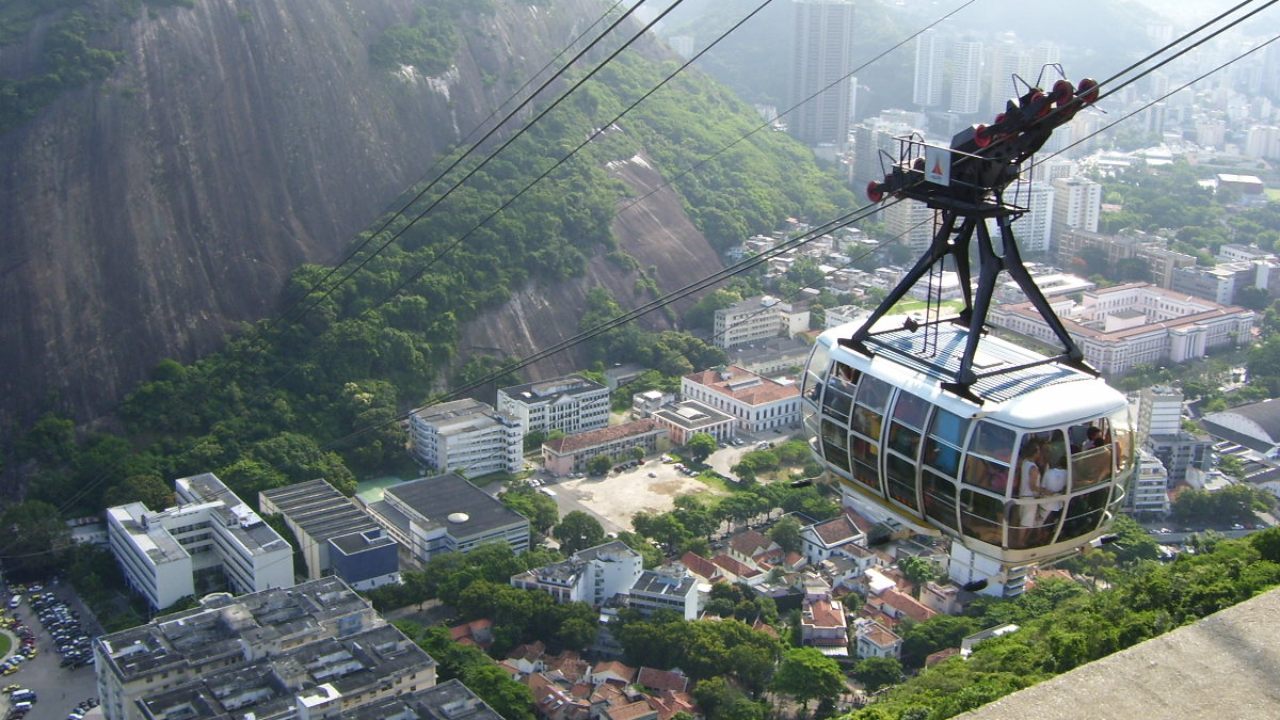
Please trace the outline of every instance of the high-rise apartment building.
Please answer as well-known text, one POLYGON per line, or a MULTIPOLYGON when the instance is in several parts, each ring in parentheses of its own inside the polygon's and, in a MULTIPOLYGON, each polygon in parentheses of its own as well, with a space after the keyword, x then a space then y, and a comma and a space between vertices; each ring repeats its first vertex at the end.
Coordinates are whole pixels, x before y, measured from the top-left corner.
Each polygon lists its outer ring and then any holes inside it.
POLYGON ((1054 197, 1053 202, 1052 234, 1055 240, 1069 229, 1076 229, 1096 233, 1098 226, 1102 195, 1101 184, 1080 176, 1053 180, 1054 197))
POLYGON ((970 114, 979 112, 982 81, 983 55, 983 43, 979 41, 960 41, 953 45, 950 59, 951 73, 949 111, 959 114, 970 114))
POLYGON ((811 146, 833 146, 837 150, 843 150, 848 142, 850 95, 849 83, 842 78, 851 70, 854 6, 852 0, 793 0, 795 15, 794 51, 792 65, 792 102, 799 106, 789 117, 789 128, 792 135, 811 146))
POLYGON ((914 251, 925 251, 931 244, 935 228, 933 223, 934 211, 924 203, 913 199, 908 199, 885 206, 883 212, 885 231, 889 238, 888 244, 907 246, 914 251))
POLYGON ((945 60, 942 44, 935 30, 930 29, 917 36, 913 90, 913 104, 923 107, 934 107, 942 104, 945 60))
MULTIPOLYGON (((1020 180, 1005 191, 1004 200, 1026 209, 1025 213, 1014 222, 1013 229, 1022 253, 1047 253, 1050 248, 1053 222, 1054 189, 1051 183, 1040 179, 1032 182, 1020 180)), ((987 220, 988 228, 993 238, 998 237, 999 230, 995 220, 987 220)))

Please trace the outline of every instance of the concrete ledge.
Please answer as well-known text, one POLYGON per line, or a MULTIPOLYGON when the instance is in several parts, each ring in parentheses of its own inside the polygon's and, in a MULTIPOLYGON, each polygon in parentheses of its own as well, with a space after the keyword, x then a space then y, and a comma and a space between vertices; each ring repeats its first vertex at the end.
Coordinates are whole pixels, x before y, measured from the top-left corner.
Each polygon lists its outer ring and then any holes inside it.
POLYGON ((1262 720, 1280 717, 1280 588, 1266 593, 1189 625, 1089 664, 960 716, 960 720, 1262 720))

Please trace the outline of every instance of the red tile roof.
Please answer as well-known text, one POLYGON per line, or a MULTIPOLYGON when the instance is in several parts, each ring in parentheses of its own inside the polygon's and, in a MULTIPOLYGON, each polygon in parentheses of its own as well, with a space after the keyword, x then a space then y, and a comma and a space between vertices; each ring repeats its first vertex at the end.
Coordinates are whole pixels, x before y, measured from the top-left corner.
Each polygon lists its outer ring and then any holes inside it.
POLYGON ((755 530, 747 530, 734 535, 730 540, 730 546, 735 550, 748 557, 753 557, 760 552, 773 546, 774 542, 763 534, 755 530))
POLYGON ((605 713, 612 720, 633 720, 655 714, 656 710, 647 701, 639 701, 619 706, 612 706, 605 709, 605 713))
POLYGON ((883 603, 893 608, 912 620, 918 622, 922 622, 937 615, 935 611, 916 600, 910 596, 897 590, 890 589, 881 594, 879 598, 883 603))
POLYGON ((799 387, 794 384, 784 384, 752 373, 734 364, 726 369, 727 379, 721 378, 721 370, 713 369, 692 373, 684 377, 689 380, 748 405, 764 405, 799 396, 799 387), (754 379, 760 381, 744 387, 737 384, 754 379))
POLYGON ((887 648, 900 641, 900 637, 878 622, 873 622, 859 633, 860 637, 865 638, 874 644, 883 648, 887 648))
POLYGON ((837 601, 831 601, 824 598, 804 603, 805 624, 818 628, 846 627, 842 604, 837 601))
POLYGON ((926 656, 925 667, 931 667, 950 658, 960 654, 961 650, 958 648, 946 648, 926 656))
POLYGON ((607 661, 599 663, 592 668, 592 676, 597 676, 607 674, 611 674, 621 679, 628 684, 635 681, 637 670, 619 661, 607 661))
POLYGON ((723 554, 713 557, 712 562, 732 575, 742 578, 751 578, 761 574, 759 571, 735 559, 723 554))
POLYGON ((691 573, 709 581, 723 580, 723 574, 717 566, 709 560, 691 551, 686 551, 681 558, 681 562, 691 573))
POLYGON ((847 515, 842 515, 835 518, 813 526, 814 532, 823 543, 829 547, 839 545, 853 540, 859 536, 864 534, 852 520, 847 515))
POLYGON ((660 428, 652 418, 640 420, 567 436, 544 443, 547 448, 558 454, 565 454, 631 437, 643 435, 660 428))
POLYGON ((677 692, 684 692, 688 685, 688 678, 680 673, 672 671, 665 671, 646 667, 642 667, 639 671, 637 682, 641 686, 655 690, 671 690, 677 692))

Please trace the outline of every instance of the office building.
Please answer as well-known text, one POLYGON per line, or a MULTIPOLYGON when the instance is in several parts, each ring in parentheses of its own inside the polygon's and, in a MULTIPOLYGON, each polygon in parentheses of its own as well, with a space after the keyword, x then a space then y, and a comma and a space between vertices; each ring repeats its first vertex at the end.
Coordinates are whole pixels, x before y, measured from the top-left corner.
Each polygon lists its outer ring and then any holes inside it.
POLYGON ((564 437, 542 443, 542 454, 545 470, 558 476, 585 471, 589 462, 597 456, 604 455, 618 459, 630 459, 635 448, 639 448, 646 456, 655 454, 667 439, 667 430, 651 418, 647 418, 564 437))
POLYGON ((371 503, 366 508, 396 542, 408 550, 417 561, 425 563, 440 554, 450 552, 467 552, 486 543, 499 542, 508 544, 514 552, 521 553, 529 549, 529 521, 457 474, 451 473, 402 483, 386 489, 382 500, 371 503))
POLYGON ((1086 247, 1104 251, 1107 267, 1117 267, 1121 260, 1133 258, 1141 261, 1149 273, 1151 283, 1165 289, 1171 289, 1174 273, 1178 269, 1197 265, 1195 257, 1168 249, 1169 242, 1161 237, 1130 229, 1124 230, 1113 236, 1069 228, 1061 232, 1055 224, 1052 229, 1056 239, 1055 253, 1059 264, 1065 267, 1076 267, 1081 271, 1087 270, 1082 261, 1082 252, 1086 247))
POLYGON ((929 29, 920 34, 916 41, 913 89, 913 104, 922 107, 934 107, 942 105, 945 62, 944 49, 935 29, 929 29))
POLYGON ((1052 181, 1054 191, 1053 204, 1052 231, 1055 237, 1060 236, 1069 229, 1078 229, 1093 233, 1097 233, 1101 205, 1102 189, 1100 184, 1079 175, 1052 181))
POLYGON ((798 425, 800 418, 799 386, 792 382, 782 382, 758 376, 736 366, 729 366, 690 374, 682 378, 681 392, 684 399, 696 401, 735 418, 740 428, 750 432, 759 432, 798 425))
POLYGON ((409 416, 411 453, 419 463, 438 473, 461 472, 474 476, 498 472, 514 473, 523 469, 523 427, 516 417, 497 411, 487 404, 473 399, 463 399, 417 409, 409 416))
POLYGON ((885 206, 882 212, 886 234, 889 238, 888 243, 907 247, 916 252, 922 252, 930 248, 935 230, 935 211, 922 202, 912 199, 906 199, 885 206))
POLYGON ((281 516, 297 540, 307 567, 308 579, 315 580, 327 574, 337 575, 355 589, 364 590, 399 581, 398 545, 359 504, 339 492, 323 478, 262 491, 259 495, 259 507, 264 514, 281 516))
POLYGON ((676 446, 685 445, 695 433, 704 433, 710 435, 719 442, 727 442, 736 436, 735 428, 738 423, 733 416, 717 411, 697 401, 688 400, 659 409, 651 415, 652 419, 667 431, 669 440, 676 446))
POLYGON ((605 386, 576 375, 571 375, 554 379, 499 389, 497 393, 497 408, 500 413, 516 418, 526 433, 561 431, 569 435, 607 427, 610 407, 610 389, 605 386))
POLYGON ((729 307, 716 310, 714 316, 714 331, 713 344, 725 349, 778 337, 792 337, 809 329, 809 311, 807 303, 794 303, 784 302, 772 296, 765 295, 745 299, 729 307))
POLYGON ((431 687, 374 701, 345 712, 338 716, 340 720, 504 720, 502 716, 464 685, 456 678, 431 687))
POLYGON ((222 593, 206 596, 198 608, 157 618, 148 624, 100 637, 93 643, 100 707, 108 720, 180 720, 184 718, 252 718, 259 720, 332 717, 384 698, 417 692, 435 685, 435 662, 340 580, 329 577, 285 589, 273 589, 234 598, 222 593))
POLYGON ((1166 469, 1159 459, 1145 449, 1139 451, 1138 471, 1129 495, 1126 499, 1126 510, 1140 516, 1164 516, 1170 511, 1170 502, 1168 494, 1169 480, 1166 469))
MULTIPOLYGON (((1087 362, 1104 374, 1121 374, 1138 365, 1158 365, 1162 363, 1178 363, 1203 357, 1213 349, 1243 345, 1250 341, 1255 314, 1251 311, 1167 291, 1145 283, 1131 283, 1084 293, 1081 304, 1076 305, 1068 296, 1050 299, 1051 307, 1082 351, 1087 362)), ((994 306, 988 317, 991 324, 1055 346, 1057 339, 1030 303, 994 306)))
POLYGON ((618 540, 578 551, 568 560, 528 570, 510 577, 510 584, 517 588, 547 592, 559 603, 584 602, 600 608, 616 596, 627 593, 643 573, 643 560, 639 553, 618 540))
POLYGON ((953 44, 950 61, 951 75, 949 102, 949 111, 958 114, 971 114, 979 112, 982 83, 983 53, 983 44, 978 41, 960 41, 953 44))
MULTIPOLYGON (((1055 191, 1052 183, 1045 180, 1028 181, 1020 180, 1006 188, 1004 196, 1005 201, 1025 210, 1024 214, 1017 218, 1012 227, 1022 255, 1047 254, 1051 246, 1054 210, 1055 191)), ((994 239, 999 237, 999 229, 994 220, 987 220, 988 230, 994 239)))
POLYGON ((692 574, 645 570, 637 579, 627 594, 627 606, 638 610, 645 615, 650 615, 659 610, 673 611, 686 620, 696 620, 700 611, 700 606, 696 579, 692 574))
POLYGON ((154 512, 138 501, 106 510, 109 547, 122 567, 127 583, 144 597, 153 609, 162 610, 182 598, 197 595, 197 588, 227 587, 237 594, 293 586, 292 547, 210 472, 174 481, 178 506, 154 512))
POLYGON ((793 136, 812 147, 829 147, 840 153, 847 145, 850 110, 850 87, 844 76, 852 70, 851 57, 854 34, 854 3, 850 0, 792 0, 795 16, 794 51, 792 61, 792 105, 798 106, 788 117, 788 127, 793 136))

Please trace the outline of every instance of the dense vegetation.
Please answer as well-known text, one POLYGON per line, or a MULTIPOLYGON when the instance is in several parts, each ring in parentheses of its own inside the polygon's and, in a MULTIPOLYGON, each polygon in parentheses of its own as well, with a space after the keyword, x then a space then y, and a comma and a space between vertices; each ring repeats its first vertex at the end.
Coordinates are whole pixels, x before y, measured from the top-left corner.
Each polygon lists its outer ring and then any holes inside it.
MULTIPOLYGON (((1022 630, 979 645, 967 661, 956 657, 926 670, 893 690, 874 704, 849 716, 854 720, 940 720, 977 707, 992 700, 1236 604, 1280 583, 1280 528, 1272 528, 1240 541, 1220 541, 1196 555, 1182 554, 1174 563, 1143 562, 1115 581, 1111 590, 1091 593, 1072 583, 1053 581, 1014 602, 987 601, 975 607, 972 625, 960 620, 934 621, 937 636, 953 635, 968 627, 988 627, 1005 622, 1017 622, 1022 630)), ((921 650, 915 649, 911 657, 918 658, 921 650)))
POLYGON ((465 11, 484 12, 492 10, 492 3, 487 0, 436 0, 430 3, 423 0, 416 6, 413 24, 397 24, 385 30, 371 45, 369 53, 371 62, 376 66, 387 68, 397 68, 402 65, 411 65, 426 75, 437 75, 448 69, 460 44, 458 25, 465 11))

